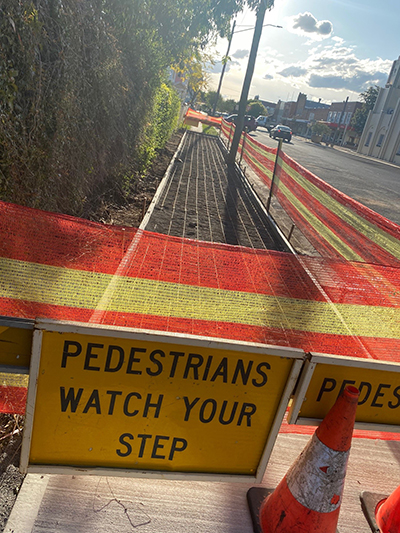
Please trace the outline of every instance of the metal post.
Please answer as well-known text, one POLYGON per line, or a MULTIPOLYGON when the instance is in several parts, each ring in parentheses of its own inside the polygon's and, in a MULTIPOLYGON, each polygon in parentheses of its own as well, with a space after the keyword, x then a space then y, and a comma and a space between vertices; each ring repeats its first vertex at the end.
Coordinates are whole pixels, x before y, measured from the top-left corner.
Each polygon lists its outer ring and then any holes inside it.
POLYGON ((266 209, 269 214, 269 210, 273 192, 273 189, 278 163, 279 154, 281 150, 282 146, 283 139, 279 139, 279 141, 276 156, 271 184, 269 195, 267 202, 266 209))
POLYGON ((240 158, 239 163, 239 167, 241 164, 245 147, 246 141, 247 131, 247 127, 245 127, 243 131, 243 135, 242 146, 240 158))
POLYGON ((270 4, 265 1, 261 1, 257 10, 256 23, 247 67, 242 89, 239 105, 236 129, 227 159, 228 164, 234 165, 237 151, 240 139, 241 132, 244 126, 244 119, 251 82, 254 70, 257 53, 262 31, 263 23, 266 11, 270 4))
POLYGON ((233 122, 231 122, 229 133, 227 147, 227 151, 229 152, 230 143, 231 139, 231 135, 233 126, 233 122))
POLYGON ((294 230, 296 226, 294 225, 296 224, 292 224, 292 225, 287 238, 287 239, 289 243, 292 236, 294 230))

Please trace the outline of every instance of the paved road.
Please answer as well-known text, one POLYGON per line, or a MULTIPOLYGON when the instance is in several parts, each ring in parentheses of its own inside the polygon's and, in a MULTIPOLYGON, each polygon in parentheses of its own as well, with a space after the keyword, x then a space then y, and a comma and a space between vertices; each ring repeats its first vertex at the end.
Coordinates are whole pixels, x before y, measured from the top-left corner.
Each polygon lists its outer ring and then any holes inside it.
MULTIPOLYGON (((283 150, 300 164, 334 187, 396 223, 400 225, 400 167, 365 158, 351 152, 316 144, 299 137, 294 137, 290 143, 283 142, 283 150)), ((250 136, 270 147, 276 147, 278 141, 271 139, 265 128, 260 128, 250 136)))

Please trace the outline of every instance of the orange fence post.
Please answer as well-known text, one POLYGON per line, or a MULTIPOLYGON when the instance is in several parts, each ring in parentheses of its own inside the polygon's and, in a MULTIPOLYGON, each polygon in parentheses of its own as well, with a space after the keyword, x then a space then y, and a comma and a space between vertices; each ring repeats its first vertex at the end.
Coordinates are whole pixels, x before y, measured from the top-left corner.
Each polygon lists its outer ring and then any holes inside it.
POLYGON ((255 533, 335 533, 342 499, 342 495, 354 424, 359 392, 355 387, 347 386, 324 419, 303 451, 274 491, 263 488, 254 487, 249 490, 247 495, 255 533))

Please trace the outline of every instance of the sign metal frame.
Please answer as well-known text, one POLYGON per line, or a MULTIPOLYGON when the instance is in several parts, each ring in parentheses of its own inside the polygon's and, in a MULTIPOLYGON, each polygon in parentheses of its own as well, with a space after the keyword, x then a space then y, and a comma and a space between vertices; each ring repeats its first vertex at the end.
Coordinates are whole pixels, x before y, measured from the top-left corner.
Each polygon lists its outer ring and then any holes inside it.
MULTIPOLYGON (((27 337, 32 335, 28 332, 33 332, 34 326, 34 320, 17 318, 15 317, 8 317, 0 315, 0 335, 4 327, 6 332, 9 330, 15 330, 16 338, 9 339, 2 346, 10 346, 10 342, 13 349, 18 349, 17 353, 15 354, 5 356, 1 349, 0 351, 0 373, 23 374, 27 374, 29 370, 29 358, 26 352, 28 349, 27 337), (20 338, 22 334, 23 339, 20 338)), ((32 344, 30 340, 29 345, 32 344)))
POLYGON ((31 362, 24 434, 21 453, 20 472, 25 473, 85 474, 106 476, 141 477, 172 479, 187 479, 199 481, 236 482, 261 482, 278 433, 306 356, 302 350, 283 347, 200 336, 118 327, 112 327, 104 325, 90 325, 74 322, 63 322, 41 319, 36 321, 33 336, 31 362), (83 334, 125 339, 130 339, 153 342, 155 340, 166 343, 211 348, 279 357, 285 359, 292 359, 293 363, 287 377, 277 409, 273 414, 274 418, 268 434, 258 466, 254 475, 241 474, 154 470, 128 468, 72 466, 66 465, 42 464, 33 464, 29 462, 35 413, 37 386, 40 378, 39 373, 43 335, 45 331, 53 332, 83 334))
MULTIPOLYGON (((328 355, 317 353, 308 353, 300 376, 298 382, 290 409, 287 418, 289 424, 317 426, 321 423, 322 418, 316 417, 307 417, 301 416, 301 410, 303 403, 307 398, 307 392, 312 381, 316 368, 321 365, 332 365, 345 368, 347 367, 372 370, 381 371, 394 372, 399 374, 399 386, 400 384, 400 363, 394 362, 389 362, 333 355, 328 355)), ((366 430, 386 432, 400 432, 400 425, 395 425, 379 423, 364 422, 357 420, 357 413, 354 428, 362 430, 366 430)))

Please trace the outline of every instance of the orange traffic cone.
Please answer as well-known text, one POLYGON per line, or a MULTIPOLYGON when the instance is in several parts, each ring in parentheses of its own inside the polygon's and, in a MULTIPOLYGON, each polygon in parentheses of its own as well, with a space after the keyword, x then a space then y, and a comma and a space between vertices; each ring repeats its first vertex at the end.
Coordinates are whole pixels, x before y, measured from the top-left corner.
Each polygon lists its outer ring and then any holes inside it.
POLYGON ((377 524, 382 533, 399 533, 400 529, 400 485, 388 498, 378 503, 375 512, 377 524))
POLYGON ((360 497, 363 509, 372 531, 384 533, 400 533, 400 486, 389 496, 381 494, 372 493, 365 491, 361 493, 360 497))
POLYGON ((248 499, 256 533, 335 533, 340 509, 347 464, 351 443, 359 392, 355 387, 347 386, 324 419, 303 451, 274 491, 262 502, 259 513, 255 512, 256 492, 267 490, 254 487, 248 491, 248 499), (258 513, 258 520, 253 519, 258 513))

